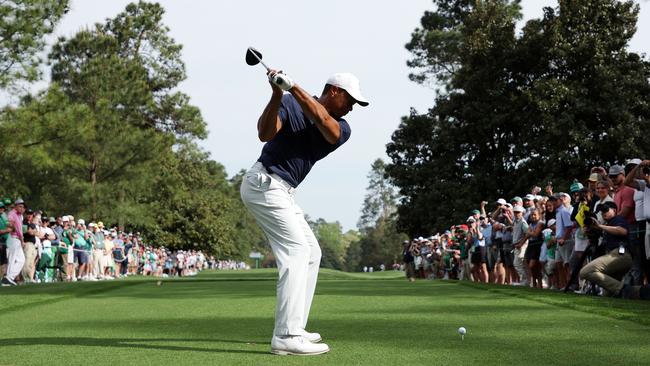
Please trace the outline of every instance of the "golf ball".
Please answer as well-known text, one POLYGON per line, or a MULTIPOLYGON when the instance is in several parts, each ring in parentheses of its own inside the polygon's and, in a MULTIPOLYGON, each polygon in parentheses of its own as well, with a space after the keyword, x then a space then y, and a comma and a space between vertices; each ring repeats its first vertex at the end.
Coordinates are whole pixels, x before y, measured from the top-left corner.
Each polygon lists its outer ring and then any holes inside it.
POLYGON ((458 333, 461 335, 465 335, 466 333, 466 329, 463 327, 461 327, 458 329, 458 333))

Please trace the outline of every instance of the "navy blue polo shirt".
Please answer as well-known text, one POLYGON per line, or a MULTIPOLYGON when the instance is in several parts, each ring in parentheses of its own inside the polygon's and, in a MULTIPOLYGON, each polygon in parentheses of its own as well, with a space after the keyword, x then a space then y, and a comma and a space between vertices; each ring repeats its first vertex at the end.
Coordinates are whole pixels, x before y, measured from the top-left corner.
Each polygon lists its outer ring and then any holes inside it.
POLYGON ((351 134, 350 126, 342 117, 337 120, 340 126, 340 138, 335 144, 331 144, 326 140, 318 129, 305 115, 293 95, 285 94, 282 99, 278 114, 283 126, 274 137, 264 145, 259 160, 270 173, 275 173, 288 183, 295 188, 302 182, 316 162, 335 150, 347 141, 351 134))

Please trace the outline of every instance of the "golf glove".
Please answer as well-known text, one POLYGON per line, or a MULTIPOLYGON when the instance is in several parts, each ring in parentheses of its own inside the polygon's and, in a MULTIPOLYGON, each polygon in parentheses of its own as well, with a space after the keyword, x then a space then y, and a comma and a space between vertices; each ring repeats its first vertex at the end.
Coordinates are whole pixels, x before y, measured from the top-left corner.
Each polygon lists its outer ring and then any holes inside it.
POLYGON ((294 84, 291 78, 284 74, 280 72, 279 72, 274 75, 269 77, 270 82, 271 82, 283 90, 286 91, 290 90, 294 85, 294 84))

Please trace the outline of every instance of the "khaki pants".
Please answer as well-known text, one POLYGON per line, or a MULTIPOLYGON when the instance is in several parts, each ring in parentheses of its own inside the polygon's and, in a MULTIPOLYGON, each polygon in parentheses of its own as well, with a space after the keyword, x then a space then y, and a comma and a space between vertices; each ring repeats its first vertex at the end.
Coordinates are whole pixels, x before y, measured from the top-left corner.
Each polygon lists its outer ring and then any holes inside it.
POLYGON ((92 265, 92 273, 93 277, 97 278, 102 275, 103 275, 104 271, 103 258, 104 254, 103 253, 103 249, 94 249, 93 248, 91 261, 92 265))
POLYGON ((627 249, 623 255, 618 253, 618 249, 614 249, 606 254, 592 261, 582 268, 580 272, 580 278, 596 283, 607 291, 609 296, 617 295, 624 285, 619 279, 632 267, 632 257, 627 249))
POLYGON ((23 246, 23 250, 25 259, 24 265, 22 269, 22 275, 25 282, 32 282, 35 280, 31 277, 35 272, 35 262, 37 255, 35 244, 30 242, 25 242, 23 246))

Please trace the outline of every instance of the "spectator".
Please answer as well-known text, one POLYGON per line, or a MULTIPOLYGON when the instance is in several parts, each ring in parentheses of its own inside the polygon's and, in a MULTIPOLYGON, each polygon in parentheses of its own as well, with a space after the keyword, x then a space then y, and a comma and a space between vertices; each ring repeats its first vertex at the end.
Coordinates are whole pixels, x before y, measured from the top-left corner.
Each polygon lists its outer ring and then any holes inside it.
POLYGON ((4 277, 6 272, 7 260, 7 242, 9 238, 11 230, 8 227, 8 216, 6 212, 6 208, 4 200, 0 200, 0 277, 4 277))
POLYGON ((571 279, 570 288, 579 289, 578 275, 583 263, 583 255, 589 244, 589 239, 587 235, 587 229, 585 220, 590 212, 593 212, 593 206, 590 205, 592 201, 591 192, 578 182, 574 181, 570 187, 570 191, 574 200, 574 204, 572 209, 571 218, 574 228, 574 245, 573 252, 570 259, 570 266, 571 270, 569 274, 571 279))
POLYGON ((634 211, 635 207, 634 198, 634 189, 624 184, 625 176, 624 168, 619 165, 613 165, 609 170, 609 177, 613 183, 614 191, 614 202, 618 208, 618 215, 624 217, 629 224, 634 224, 636 220, 634 211))
POLYGON ((531 212, 536 209, 536 196, 532 194, 527 194, 527 195, 523 197, 523 206, 525 210, 524 214, 523 216, 524 220, 528 222, 531 212))
POLYGON ((468 243, 473 247, 473 252, 471 255, 471 261, 472 267, 471 269, 473 278, 475 282, 479 282, 488 283, 487 256, 487 250, 485 240, 478 223, 473 216, 468 219, 469 228, 468 237, 468 243))
POLYGON ((492 229, 492 243, 497 252, 494 272, 495 270, 496 283, 501 284, 505 284, 506 272, 505 268, 504 245, 503 237, 506 230, 504 209, 503 209, 506 203, 505 199, 499 198, 496 202, 496 207, 491 217, 492 229))
POLYGON ((514 258, 513 235, 514 216, 513 211, 513 206, 506 202, 502 209, 504 220, 504 225, 502 229, 503 233, 502 242, 503 240, 503 249, 500 253, 500 260, 502 261, 505 268, 505 284, 510 284, 519 283, 519 279, 516 271, 514 267, 514 258))
POLYGON ((635 222, 630 225, 630 247, 633 260, 633 266, 631 272, 632 280, 632 284, 636 286, 642 285, 644 274, 647 281, 650 282, 650 231, 648 227, 650 224, 650 160, 640 161, 633 159, 632 163, 636 163, 624 181, 625 185, 634 189, 635 215, 635 222))
POLYGON ((549 288, 552 289, 559 289, 558 276, 555 275, 555 254, 556 250, 555 237, 556 221, 554 218, 549 220, 546 224, 546 229, 543 230, 544 245, 546 248, 546 264, 543 268, 545 273, 548 278, 549 288))
POLYGON ((574 245, 573 232, 573 224, 570 217, 571 213, 568 207, 570 207, 570 197, 565 194, 561 193, 552 197, 555 203, 556 215, 556 241, 557 245, 555 253, 556 267, 556 273, 560 287, 564 288, 567 284, 568 280, 570 260, 574 245))
POLYGON ((622 296, 623 283, 616 277, 629 271, 632 265, 632 258, 629 251, 628 236, 628 224, 626 219, 622 216, 617 214, 617 205, 613 202, 607 202, 599 205, 599 210, 605 220, 605 225, 598 223, 597 220, 593 220, 597 228, 603 231, 603 243, 607 253, 595 259, 582 268, 579 275, 583 279, 588 280, 597 284, 605 290, 605 294, 609 296, 622 296))
POLYGON ((523 218, 525 210, 523 205, 515 205, 513 209, 514 219, 512 235, 514 247, 513 256, 513 263, 514 267, 517 272, 519 280, 518 282, 523 286, 529 286, 528 277, 528 269, 525 260, 525 254, 528 244, 527 234, 529 227, 528 223, 523 218))
POLYGON ((104 274, 104 261, 103 261, 105 246, 105 237, 102 230, 103 226, 100 221, 96 224, 93 224, 92 229, 92 233, 94 245, 92 252, 92 276, 96 279, 101 279, 104 274))
POLYGON ((8 264, 6 276, 2 280, 2 286, 13 286, 17 285, 16 280, 22 269, 25 261, 22 245, 23 241, 23 214, 25 211, 25 205, 23 199, 17 199, 14 203, 14 207, 8 215, 8 227, 10 230, 10 236, 7 242, 7 250, 8 264))
POLYGON ((529 269, 530 279, 532 287, 542 288, 542 273, 540 263, 540 259, 544 238, 542 231, 545 227, 545 222, 541 220, 541 216, 538 210, 535 207, 530 213, 528 230, 527 231, 524 239, 529 241, 524 253, 524 257, 529 269))
POLYGON ((25 217, 22 224, 23 230, 23 249, 25 260, 21 273, 25 283, 31 283, 34 279, 36 262, 37 258, 36 239, 37 229, 34 220, 35 216, 33 210, 29 209, 25 212, 25 217))

